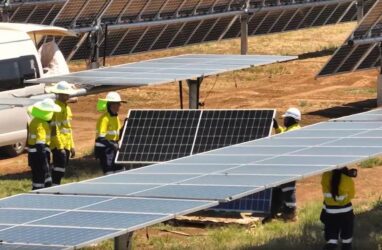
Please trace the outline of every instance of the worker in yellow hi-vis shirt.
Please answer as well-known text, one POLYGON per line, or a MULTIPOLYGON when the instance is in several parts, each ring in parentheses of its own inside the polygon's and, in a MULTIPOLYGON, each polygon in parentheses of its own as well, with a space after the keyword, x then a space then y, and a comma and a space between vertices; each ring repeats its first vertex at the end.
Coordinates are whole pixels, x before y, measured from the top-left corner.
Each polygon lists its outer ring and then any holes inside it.
POLYGON ((72 112, 70 108, 67 103, 70 98, 70 96, 77 92, 75 90, 70 84, 65 81, 61 81, 48 90, 50 92, 56 94, 56 99, 55 103, 61 107, 61 111, 54 114, 51 122, 52 134, 51 143, 50 147, 52 151, 53 158, 52 181, 53 186, 60 185, 62 179, 65 173, 67 166, 69 162, 69 158, 73 158, 75 155, 75 150, 73 138, 73 134, 71 122, 72 118, 72 112))
POLYGON ((120 109, 121 103, 125 103, 125 101, 122 101, 120 95, 116 92, 109 92, 105 99, 100 99, 101 103, 104 102, 105 106, 103 107, 105 108, 99 107, 103 105, 96 104, 99 111, 105 111, 98 120, 96 130, 95 153, 95 157, 100 160, 100 163, 104 174, 106 175, 114 173, 124 169, 120 166, 114 164, 115 157, 118 150, 118 142, 120 138, 121 123, 118 117, 118 113, 120 109))
POLYGON ((324 225, 325 237, 326 243, 324 249, 327 250, 332 250, 337 249, 340 237, 342 245, 341 250, 352 250, 352 243, 354 219, 354 214, 351 201, 355 195, 355 188, 352 178, 357 176, 357 170, 345 167, 343 168, 334 170, 323 174, 321 183, 324 199, 324 204, 320 218, 324 225))
POLYGON ((61 110, 60 106, 56 105, 52 99, 44 99, 44 100, 36 103, 27 109, 33 118, 28 125, 28 138, 27 142, 28 146, 28 164, 31 168, 32 172, 32 189, 34 190, 51 186, 52 182, 49 171, 50 157, 50 152, 49 147, 51 136, 51 129, 49 123, 53 116, 54 112, 60 112, 61 110))
MULTIPOLYGON (((296 220, 296 182, 294 181, 279 186, 272 189, 272 199, 271 210, 270 215, 264 218, 263 223, 266 223, 270 221, 274 218, 278 216, 278 213, 281 213, 280 217, 287 221, 292 221, 296 220)), ((301 128, 299 124, 301 120, 301 112, 296 108, 289 108, 283 116, 284 120, 284 127, 278 124, 277 120, 274 120, 273 126, 275 130, 276 134, 287 132, 299 129, 301 128)))

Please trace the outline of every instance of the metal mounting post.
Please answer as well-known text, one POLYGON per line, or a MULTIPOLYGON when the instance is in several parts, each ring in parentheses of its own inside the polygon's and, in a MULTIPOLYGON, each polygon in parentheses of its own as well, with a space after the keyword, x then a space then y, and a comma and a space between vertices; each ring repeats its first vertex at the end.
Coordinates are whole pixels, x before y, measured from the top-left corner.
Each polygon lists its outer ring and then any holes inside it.
POLYGON ((248 52, 248 22, 249 18, 248 14, 244 14, 240 16, 241 26, 241 55, 246 55, 248 52))
POLYGON ((102 41, 102 31, 100 23, 98 23, 94 28, 94 30, 90 31, 89 39, 90 47, 90 55, 88 68, 91 69, 95 69, 100 67, 99 59, 100 45, 100 41, 102 41))
POLYGON ((198 109, 199 107, 199 96, 200 86, 203 80, 203 78, 198 78, 195 80, 190 80, 192 79, 187 80, 187 82, 189 89, 189 109, 198 109))
POLYGON ((132 246, 132 240, 133 232, 131 232, 124 235, 119 236, 114 238, 114 249, 117 250, 131 250, 132 246))
MULTIPOLYGON (((382 106, 382 63, 379 70, 379 73, 377 81, 377 105, 378 107, 382 106)), ((380 58, 382 58, 382 43, 380 43, 379 46, 379 50, 380 58)))
POLYGON ((357 6, 357 21, 359 24, 362 19, 364 15, 364 0, 357 0, 356 4, 357 6))
POLYGON ((10 22, 9 7, 10 9, 10 2, 11 1, 7 0, 3 2, 2 6, 1 5, 0 7, 2 7, 1 11, 2 22, 10 22))
POLYGON ((183 109, 184 105, 183 107, 183 92, 182 81, 179 81, 179 91, 180 105, 180 109, 183 109))

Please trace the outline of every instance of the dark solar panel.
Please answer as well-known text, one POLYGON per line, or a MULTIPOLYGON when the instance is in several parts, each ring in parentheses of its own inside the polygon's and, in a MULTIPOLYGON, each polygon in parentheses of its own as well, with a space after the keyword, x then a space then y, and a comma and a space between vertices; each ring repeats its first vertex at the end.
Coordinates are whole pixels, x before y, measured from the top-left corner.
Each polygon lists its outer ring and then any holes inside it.
POLYGON ((124 134, 122 141, 121 148, 118 155, 117 162, 129 163, 162 162, 190 155, 192 148, 201 112, 197 110, 193 111, 169 110, 135 110, 129 112, 129 117, 125 123, 124 134))

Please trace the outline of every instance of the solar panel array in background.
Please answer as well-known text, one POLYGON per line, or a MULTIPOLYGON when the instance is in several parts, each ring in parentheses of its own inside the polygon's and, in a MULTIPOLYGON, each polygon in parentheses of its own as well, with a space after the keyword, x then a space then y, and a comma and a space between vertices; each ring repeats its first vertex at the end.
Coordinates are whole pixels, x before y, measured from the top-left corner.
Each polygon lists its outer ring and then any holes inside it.
POLYGON ((274 110, 130 110, 128 117, 125 123, 121 146, 116 159, 116 163, 151 163, 167 161, 190 155, 265 137, 270 135, 271 131, 272 120, 275 114, 274 110))
MULTIPOLYGON (((133 168, 143 166, 151 163, 171 160, 186 156, 265 137, 270 135, 272 120, 275 114, 274 110, 130 110, 127 121, 125 122, 124 131, 122 138, 121 148, 117 156, 117 163, 127 163, 129 168, 133 168)), ((270 190, 253 195, 215 207, 220 210, 248 211, 261 214, 268 214, 271 200, 270 190)), ((193 168, 190 166, 189 172, 193 173, 193 168)))
POLYGON ((382 24, 381 16, 382 14, 382 0, 377 0, 370 10, 342 46, 338 48, 331 58, 318 74, 318 76, 327 76, 342 73, 378 67, 380 64, 380 42, 369 38, 381 38, 382 24), (361 44, 353 44, 352 40, 365 41, 361 44))
MULTIPOLYGON (((11 21, 59 25, 67 27, 88 27, 95 24, 98 19, 105 23, 109 23, 109 36, 105 56, 121 55, 170 48, 211 41, 218 41, 224 39, 240 37, 240 16, 233 10, 243 10, 246 1, 183 1, 163 0, 149 1, 96 0, 86 1, 71 0, 69 1, 29 1, 19 4, 15 3, 11 9, 11 21), (168 19, 177 19, 177 21, 169 24, 164 23, 149 27, 143 24, 150 24, 150 20, 166 20, 168 19), (133 22, 143 22, 140 27, 128 28, 120 28, 121 26, 133 22), (203 20, 197 20, 185 21, 180 18, 187 16, 200 16, 204 15, 203 20), (209 15, 217 13, 225 13, 224 16, 209 15), (112 30, 115 24, 119 25, 119 30, 112 30)), ((287 31, 304 28, 350 21, 356 19, 356 8, 355 1, 279 1, 252 1, 249 8, 255 13, 249 16, 249 35, 256 35, 287 31)), ((84 34, 77 38, 56 39, 65 56, 70 59, 85 59, 89 57, 90 46, 84 34)), ((374 0, 370 0, 365 2, 365 12, 369 9, 374 0)), ((101 56, 104 56, 104 50, 101 50, 101 56)), ((103 48, 106 41, 101 41, 103 48)))

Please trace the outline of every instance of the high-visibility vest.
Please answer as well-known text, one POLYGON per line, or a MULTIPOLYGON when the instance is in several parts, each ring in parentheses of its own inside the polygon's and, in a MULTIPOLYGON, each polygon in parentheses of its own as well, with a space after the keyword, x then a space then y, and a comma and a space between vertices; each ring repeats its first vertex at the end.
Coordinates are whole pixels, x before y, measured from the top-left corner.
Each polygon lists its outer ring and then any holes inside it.
POLYGON ((324 197, 324 204, 328 206, 338 206, 340 207, 349 204, 354 197, 355 195, 355 190, 354 183, 352 178, 344 174, 341 174, 341 175, 338 194, 335 198, 331 193, 331 180, 333 174, 331 170, 330 172, 325 172, 322 176, 321 184, 324 197))
POLYGON ((276 134, 282 133, 295 130, 300 129, 301 127, 300 125, 296 123, 296 124, 293 125, 286 128, 281 126, 275 130, 276 134))
POLYGON ((96 133, 96 138, 105 138, 106 140, 113 141, 118 141, 119 139, 119 135, 121 127, 121 124, 119 119, 118 116, 111 116, 108 112, 103 113, 97 122, 96 133))
POLYGON ((28 127, 28 138, 27 140, 28 146, 34 146, 37 144, 41 144, 48 145, 50 144, 51 134, 51 130, 48 122, 38 118, 33 118, 28 127))
POLYGON ((52 120, 50 124, 52 127, 52 140, 50 148, 53 149, 65 149, 69 150, 74 148, 74 144, 73 137, 71 121, 72 119, 72 112, 70 107, 66 104, 56 99, 56 104, 61 107, 61 112, 54 113, 52 120))

